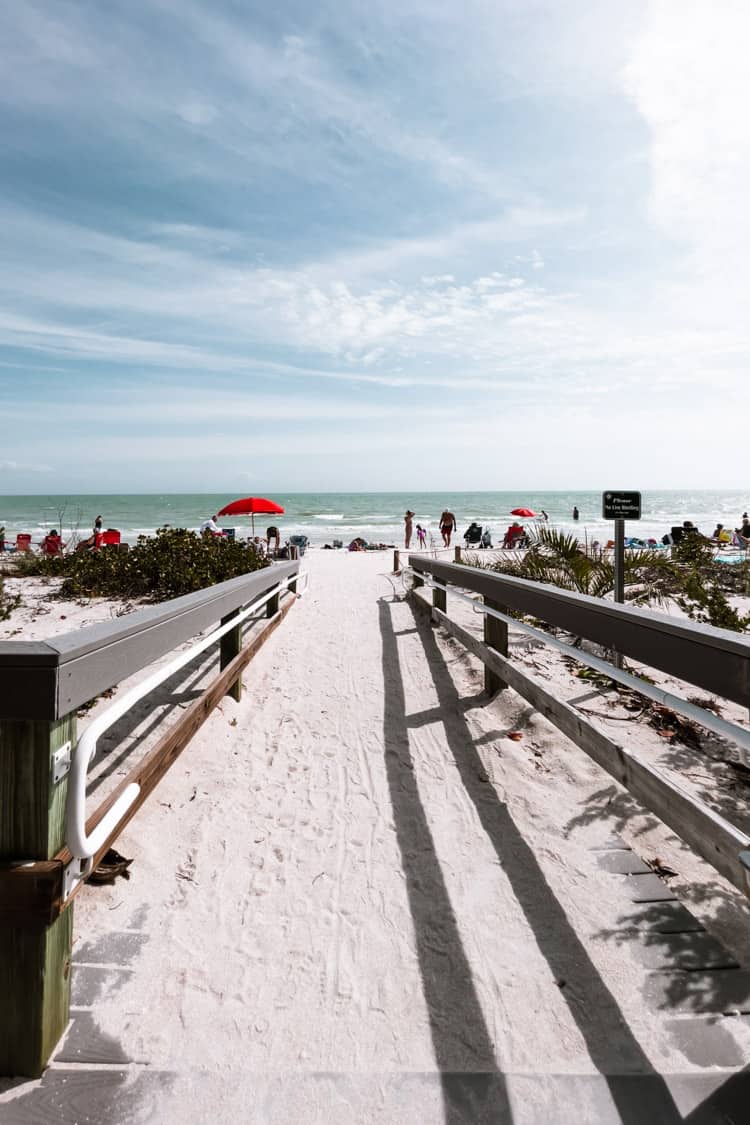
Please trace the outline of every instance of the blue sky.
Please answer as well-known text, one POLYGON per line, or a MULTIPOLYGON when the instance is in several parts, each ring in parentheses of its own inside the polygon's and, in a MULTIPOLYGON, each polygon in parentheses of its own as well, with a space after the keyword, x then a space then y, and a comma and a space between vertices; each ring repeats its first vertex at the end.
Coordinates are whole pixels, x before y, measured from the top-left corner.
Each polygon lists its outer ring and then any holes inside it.
POLYGON ((750 86, 745 57, 750 18, 743 2, 600 0, 370 0, 366 3, 203 0, 8 0, 0 5, 0 232, 0 407, 3 417, 0 492, 634 487, 737 487, 745 483, 750 337, 747 313, 750 144, 746 115, 750 86))

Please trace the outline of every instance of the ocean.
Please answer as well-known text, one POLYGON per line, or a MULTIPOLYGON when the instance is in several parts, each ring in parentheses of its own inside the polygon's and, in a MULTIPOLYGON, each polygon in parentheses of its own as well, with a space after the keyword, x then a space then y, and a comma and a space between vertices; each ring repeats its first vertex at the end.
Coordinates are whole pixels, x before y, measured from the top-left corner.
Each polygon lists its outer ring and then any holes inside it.
MULTIPOLYGON (((414 524, 421 523, 439 544, 438 519, 444 507, 456 514, 459 541, 471 520, 489 528, 496 542, 511 521, 510 510, 520 506, 548 513, 550 525, 592 540, 606 541, 612 534, 612 524, 601 519, 602 492, 588 491, 478 491, 474 492, 273 493, 270 497, 286 509, 283 517, 256 516, 255 533, 264 535, 267 524, 278 523, 283 539, 294 533, 305 533, 315 547, 339 539, 347 543, 357 535, 371 542, 400 544, 403 539, 403 515, 407 508, 415 512, 414 524), (575 524, 571 514, 576 505, 581 517, 575 524)), ((197 529, 200 523, 236 497, 231 494, 172 493, 135 495, 64 495, 0 496, 0 525, 5 524, 7 541, 12 542, 17 532, 30 532, 35 540, 55 526, 67 540, 73 532, 82 537, 89 535, 95 518, 101 513, 104 527, 120 529, 124 540, 134 544, 139 535, 152 535, 157 527, 167 525, 197 529)), ((750 507, 750 490, 680 491, 643 491, 642 520, 626 523, 626 535, 660 538, 672 525, 691 519, 703 533, 711 534, 717 521, 732 529, 739 525, 742 513, 750 507)), ((238 535, 250 534, 250 518, 231 517, 220 520, 222 527, 234 527, 238 535)))

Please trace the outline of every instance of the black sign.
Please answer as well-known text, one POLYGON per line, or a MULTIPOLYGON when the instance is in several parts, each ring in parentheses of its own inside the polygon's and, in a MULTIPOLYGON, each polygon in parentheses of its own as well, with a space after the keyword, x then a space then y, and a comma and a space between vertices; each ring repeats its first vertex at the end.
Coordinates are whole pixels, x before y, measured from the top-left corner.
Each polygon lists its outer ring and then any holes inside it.
POLYGON ((637 491, 608 491, 603 493, 602 499, 603 507, 603 518, 609 520, 623 519, 628 520, 637 520, 641 518, 641 493, 637 491))

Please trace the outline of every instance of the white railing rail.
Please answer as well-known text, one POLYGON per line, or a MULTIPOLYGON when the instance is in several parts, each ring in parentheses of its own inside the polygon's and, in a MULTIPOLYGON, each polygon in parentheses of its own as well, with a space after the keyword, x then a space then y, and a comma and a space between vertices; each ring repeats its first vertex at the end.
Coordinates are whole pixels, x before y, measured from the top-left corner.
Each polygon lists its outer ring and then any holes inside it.
POLYGON ((112 834, 140 794, 140 786, 134 782, 126 788, 89 836, 86 831, 86 789, 89 766, 96 754, 98 741, 102 734, 144 697, 210 647, 229 631, 235 628, 290 585, 303 582, 303 589, 296 592, 301 597, 308 582, 308 571, 301 572, 283 579, 269 591, 232 616, 230 620, 212 631, 125 693, 90 723, 80 738, 73 756, 68 786, 66 817, 66 844, 73 857, 66 879, 66 897, 75 882, 89 874, 95 854, 112 834))

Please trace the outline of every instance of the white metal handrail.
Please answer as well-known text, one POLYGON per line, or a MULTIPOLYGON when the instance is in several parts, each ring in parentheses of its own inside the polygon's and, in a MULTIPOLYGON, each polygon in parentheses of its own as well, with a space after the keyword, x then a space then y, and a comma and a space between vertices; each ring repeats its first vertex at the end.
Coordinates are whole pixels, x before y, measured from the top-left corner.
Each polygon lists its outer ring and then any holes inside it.
POLYGON ((160 668, 117 700, 89 724, 78 743, 73 758, 68 786, 66 817, 66 844, 76 862, 73 878, 77 879, 90 873, 94 855, 104 843, 139 796, 140 786, 136 783, 129 784, 89 837, 86 832, 86 787, 88 768, 96 753, 98 739, 137 702, 186 665, 227 633, 292 584, 303 581, 305 589, 308 582, 308 571, 301 571, 282 580, 270 591, 243 609, 166 665, 160 668))
POLYGON ((536 628, 481 603, 477 602, 475 598, 460 592, 456 587, 447 585, 422 572, 416 572, 408 566, 412 574, 418 573, 420 578, 427 586, 442 590, 471 604, 474 612, 483 615, 489 615, 532 636, 541 642, 561 651, 578 662, 604 674, 609 678, 660 704, 669 708, 723 738, 736 744, 741 764, 750 768, 750 732, 688 701, 621 669, 610 663, 563 642, 536 628))

